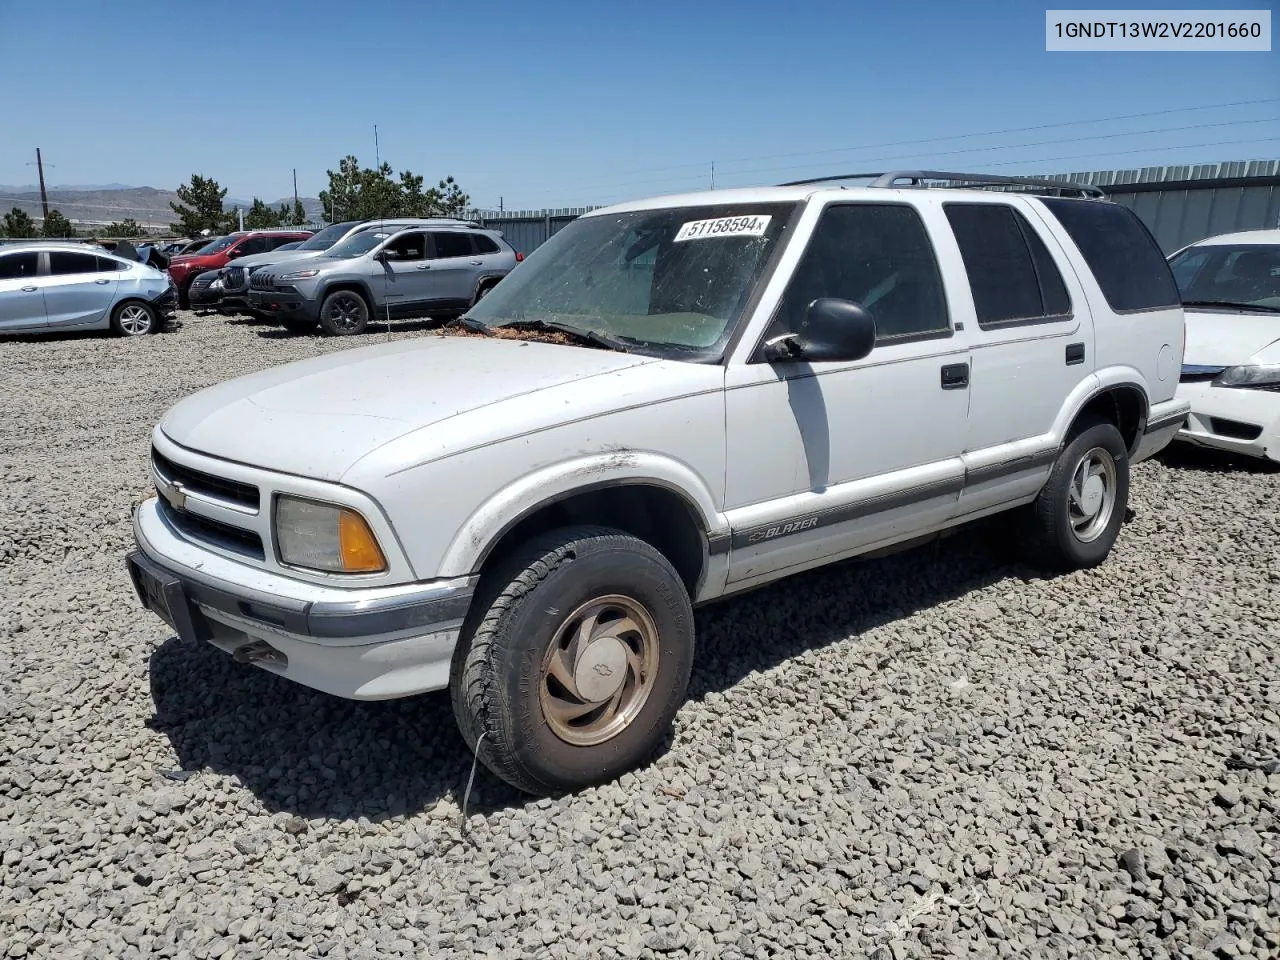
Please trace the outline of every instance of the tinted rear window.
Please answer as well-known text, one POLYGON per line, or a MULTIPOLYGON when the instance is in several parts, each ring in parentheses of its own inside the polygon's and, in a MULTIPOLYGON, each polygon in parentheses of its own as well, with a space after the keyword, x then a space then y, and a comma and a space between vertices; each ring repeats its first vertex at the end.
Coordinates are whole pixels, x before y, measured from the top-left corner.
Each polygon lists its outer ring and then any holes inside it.
POLYGON ((482 234, 472 234, 472 240, 478 254, 490 254, 499 252, 499 247, 492 239, 482 234))
POLYGON ((1180 305, 1180 296, 1168 263, 1156 242, 1140 219, 1127 208, 1115 203, 1061 198, 1044 198, 1040 201, 1062 225, 1078 248, 1096 279, 1110 307, 1116 311, 1138 311, 1171 307, 1180 305))
POLYGON ((50 273, 54 275, 64 275, 100 272, 99 258, 93 255, 77 252, 51 251, 49 255, 50 273))
POLYGON ((981 326, 1018 321, 1031 321, 1070 314, 1070 302, 1062 277, 1043 242, 1019 212, 1006 204, 978 203, 969 204, 947 203, 944 208, 960 248, 974 298, 977 318, 981 326))

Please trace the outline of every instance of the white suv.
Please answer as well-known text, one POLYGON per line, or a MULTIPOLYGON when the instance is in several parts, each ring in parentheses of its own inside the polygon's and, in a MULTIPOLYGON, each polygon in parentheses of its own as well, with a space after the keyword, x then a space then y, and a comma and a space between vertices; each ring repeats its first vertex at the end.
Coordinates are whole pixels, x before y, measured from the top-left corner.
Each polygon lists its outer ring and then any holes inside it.
POLYGON ((530 793, 555 793, 612 778, 649 757, 682 701, 695 652, 692 606, 830 562, 914 541, 1003 510, 1032 557, 1057 570, 1096 566, 1109 554, 1126 512, 1130 465, 1167 445, 1189 410, 1175 395, 1183 355, 1184 318, 1170 268, 1138 218, 1087 187, 1018 179, 995 191, 935 186, 939 179, 987 187, 988 178, 913 172, 850 189, 828 182, 670 196, 596 210, 565 227, 441 335, 380 344, 272 368, 206 389, 174 406, 153 432, 155 497, 139 506, 129 566, 140 598, 190 642, 210 642, 243 661, 340 697, 378 700, 449 688, 463 737, 496 774, 530 793))

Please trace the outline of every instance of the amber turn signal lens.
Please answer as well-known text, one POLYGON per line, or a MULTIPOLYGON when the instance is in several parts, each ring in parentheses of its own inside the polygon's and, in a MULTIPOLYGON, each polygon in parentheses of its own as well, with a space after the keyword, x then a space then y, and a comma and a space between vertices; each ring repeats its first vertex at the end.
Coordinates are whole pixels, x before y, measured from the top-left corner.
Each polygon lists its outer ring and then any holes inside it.
POLYGON ((340 510, 339 527, 340 553, 344 570, 353 573, 367 573, 383 571, 386 567, 386 561, 366 521, 358 513, 345 509, 340 510))

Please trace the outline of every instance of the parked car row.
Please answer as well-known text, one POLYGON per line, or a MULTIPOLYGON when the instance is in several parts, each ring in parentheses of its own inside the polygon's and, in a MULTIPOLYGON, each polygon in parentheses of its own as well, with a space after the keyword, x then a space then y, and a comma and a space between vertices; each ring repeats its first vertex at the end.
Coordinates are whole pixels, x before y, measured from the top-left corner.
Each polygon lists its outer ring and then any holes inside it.
POLYGON ((205 269, 196 275, 181 257, 170 272, 189 306, 243 311, 301 333, 319 328, 328 335, 359 334, 371 321, 456 315, 480 300, 524 258, 497 231, 486 229, 475 222, 451 218, 402 218, 335 223, 289 249, 285 243, 260 253, 244 254, 237 252, 255 238, 247 235, 228 251, 225 263, 215 263, 220 254, 205 248, 190 262, 205 269))

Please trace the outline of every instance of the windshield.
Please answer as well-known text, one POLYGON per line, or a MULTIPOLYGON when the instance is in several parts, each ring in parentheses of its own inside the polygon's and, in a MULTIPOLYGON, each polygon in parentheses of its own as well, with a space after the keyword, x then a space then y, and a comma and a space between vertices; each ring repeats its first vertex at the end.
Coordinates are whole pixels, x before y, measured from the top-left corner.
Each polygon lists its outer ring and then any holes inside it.
POLYGON ((327 256, 337 259, 349 258, 359 256, 369 252, 389 237, 393 235, 394 231, 384 230, 362 230, 343 241, 335 244, 328 249, 327 256))
POLYGON ((664 209, 583 217, 566 226, 532 254, 468 312, 468 317, 490 327, 536 322, 568 326, 614 339, 634 342, 659 356, 718 355, 762 277, 769 255, 778 248, 795 203, 754 203, 664 209))
POLYGON ((216 253, 226 249, 233 245, 236 241, 240 239, 240 236, 225 236, 217 239, 202 247, 190 252, 195 254, 204 255, 216 253))
POLYGON ((327 250, 345 235, 355 223, 347 222, 332 225, 321 230, 302 243, 297 249, 302 250, 327 250))
POLYGON ((1280 308, 1280 244, 1224 244, 1191 247, 1175 255, 1169 262, 1184 303, 1191 304, 1274 308, 1280 308))

